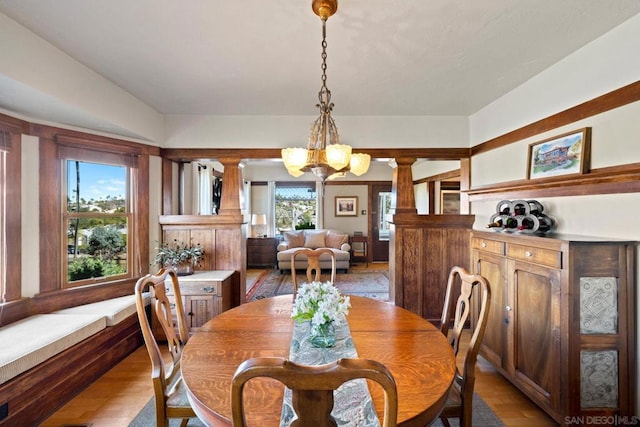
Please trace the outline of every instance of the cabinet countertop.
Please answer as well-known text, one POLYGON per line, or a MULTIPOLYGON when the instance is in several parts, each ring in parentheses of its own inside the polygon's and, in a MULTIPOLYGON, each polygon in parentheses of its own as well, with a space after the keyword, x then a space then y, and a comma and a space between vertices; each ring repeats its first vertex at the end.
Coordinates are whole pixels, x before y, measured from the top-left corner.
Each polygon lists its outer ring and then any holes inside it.
POLYGON ((230 270, 214 270, 212 271, 195 271, 193 274, 184 276, 178 276, 178 282, 203 281, 224 281, 236 271, 230 270))

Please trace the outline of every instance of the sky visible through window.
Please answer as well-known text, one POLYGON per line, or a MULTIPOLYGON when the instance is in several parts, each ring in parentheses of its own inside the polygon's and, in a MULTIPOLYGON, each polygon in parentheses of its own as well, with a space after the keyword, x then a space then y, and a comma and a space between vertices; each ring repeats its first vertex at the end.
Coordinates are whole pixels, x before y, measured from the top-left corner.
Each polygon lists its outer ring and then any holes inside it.
MULTIPOLYGON (((124 199, 126 192, 126 168, 122 166, 116 166, 84 162, 78 162, 80 171, 80 198, 86 201, 95 200, 105 200, 108 196, 111 198, 124 199)), ((67 194, 74 201, 76 196, 75 190, 76 188, 76 161, 68 161, 68 185, 67 194)))

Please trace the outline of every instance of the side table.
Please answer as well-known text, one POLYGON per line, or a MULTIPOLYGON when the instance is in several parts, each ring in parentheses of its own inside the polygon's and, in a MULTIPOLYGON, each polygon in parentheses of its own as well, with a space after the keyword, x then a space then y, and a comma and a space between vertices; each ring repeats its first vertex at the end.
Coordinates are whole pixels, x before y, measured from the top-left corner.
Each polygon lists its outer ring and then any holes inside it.
POLYGON ((351 262, 364 262, 368 267, 368 247, 369 241, 368 236, 350 236, 351 256, 351 262))
POLYGON ((277 251, 278 239, 274 237, 266 237, 264 238, 248 238, 246 247, 247 249, 247 266, 251 267, 266 268, 264 267, 274 268, 277 261, 277 251))

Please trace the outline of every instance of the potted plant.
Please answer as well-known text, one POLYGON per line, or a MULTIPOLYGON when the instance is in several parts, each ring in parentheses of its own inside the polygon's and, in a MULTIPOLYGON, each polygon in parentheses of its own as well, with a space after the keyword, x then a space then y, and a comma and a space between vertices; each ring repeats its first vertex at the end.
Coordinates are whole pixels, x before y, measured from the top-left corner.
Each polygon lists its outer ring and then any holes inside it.
POLYGON ((204 255, 204 250, 199 243, 195 245, 187 244, 183 242, 179 242, 175 238, 171 244, 165 243, 156 248, 158 252, 154 260, 155 263, 161 266, 173 267, 178 275, 186 275, 193 274, 193 268, 200 260, 204 255))

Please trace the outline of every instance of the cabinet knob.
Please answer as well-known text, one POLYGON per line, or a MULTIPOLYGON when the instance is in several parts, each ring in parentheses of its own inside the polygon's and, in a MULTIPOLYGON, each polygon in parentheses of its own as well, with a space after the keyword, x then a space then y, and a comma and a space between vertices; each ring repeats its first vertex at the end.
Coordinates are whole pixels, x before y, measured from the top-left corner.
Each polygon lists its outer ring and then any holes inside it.
POLYGON ((204 292, 211 293, 213 292, 213 287, 204 287, 203 290, 204 292))
POLYGON ((531 253, 533 252, 527 251, 525 253, 526 258, 527 257, 532 257, 533 254, 531 253))
POLYGON ((508 305, 505 307, 506 311, 512 311, 512 307, 508 305))
POLYGON ((481 242, 481 246, 482 248, 486 248, 487 246, 486 242, 481 242))

